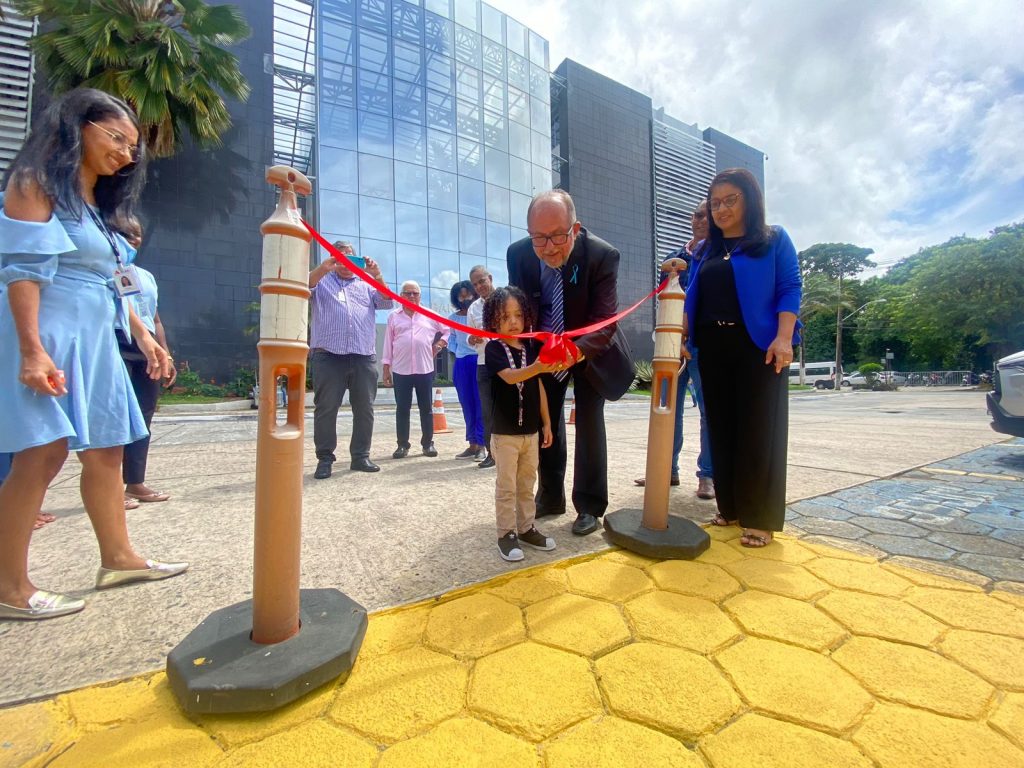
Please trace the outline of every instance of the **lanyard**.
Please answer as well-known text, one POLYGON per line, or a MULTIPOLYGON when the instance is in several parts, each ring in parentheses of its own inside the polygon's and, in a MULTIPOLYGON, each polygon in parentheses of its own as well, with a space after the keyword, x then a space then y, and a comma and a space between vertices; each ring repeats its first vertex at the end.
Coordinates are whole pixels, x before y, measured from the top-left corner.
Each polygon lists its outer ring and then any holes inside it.
MULTIPOLYGON (((518 382, 515 386, 517 387, 519 400, 518 411, 518 426, 522 426, 524 418, 524 399, 523 394, 524 386, 524 382, 518 382)), ((502 340, 501 343, 505 351, 510 367, 514 369, 525 367, 526 353, 525 345, 522 350, 522 362, 525 364, 521 366, 516 365, 512 354, 510 348, 506 342, 502 340)))
POLYGON ((92 209, 87 203, 86 209, 94 223, 104 236, 112 250, 119 268, 123 266, 120 254, 120 250, 117 245, 115 237, 110 231, 106 224, 92 209))

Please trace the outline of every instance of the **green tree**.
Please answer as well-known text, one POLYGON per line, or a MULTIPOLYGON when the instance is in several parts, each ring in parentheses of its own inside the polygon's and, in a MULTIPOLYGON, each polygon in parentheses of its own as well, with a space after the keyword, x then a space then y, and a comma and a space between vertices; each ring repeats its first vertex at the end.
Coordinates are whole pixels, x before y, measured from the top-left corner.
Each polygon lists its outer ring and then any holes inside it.
POLYGON ((80 86, 96 87, 122 98, 134 108, 139 117, 147 146, 156 157, 173 155, 185 129, 199 147, 218 147, 231 122, 222 94, 244 102, 251 91, 240 70, 237 57, 222 47, 245 40, 251 32, 238 8, 230 5, 210 6, 200 0, 11 0, 13 6, 27 16, 39 16, 40 31, 29 43, 45 73, 51 93, 59 94, 80 86))

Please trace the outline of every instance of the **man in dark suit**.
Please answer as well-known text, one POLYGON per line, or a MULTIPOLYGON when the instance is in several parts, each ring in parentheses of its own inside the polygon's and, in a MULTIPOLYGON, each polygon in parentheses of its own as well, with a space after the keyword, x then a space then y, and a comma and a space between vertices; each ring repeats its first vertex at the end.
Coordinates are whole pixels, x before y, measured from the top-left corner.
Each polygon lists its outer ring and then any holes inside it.
MULTIPOLYGON (((537 330, 559 333, 588 326, 615 315, 618 310, 617 291, 618 250, 580 227, 572 198, 562 190, 552 190, 536 196, 528 208, 527 227, 530 236, 512 244, 507 251, 508 281, 524 291, 533 311, 537 330)), ((615 323, 574 339, 584 357, 569 369, 542 375, 555 439, 549 448, 541 449, 537 501, 537 516, 564 513, 566 508, 564 484, 567 456, 563 403, 570 376, 573 380, 576 410, 576 436, 572 501, 577 513, 572 532, 581 536, 595 531, 608 503, 606 434, 603 409, 606 400, 618 400, 633 382, 634 370, 627 343, 615 323)))

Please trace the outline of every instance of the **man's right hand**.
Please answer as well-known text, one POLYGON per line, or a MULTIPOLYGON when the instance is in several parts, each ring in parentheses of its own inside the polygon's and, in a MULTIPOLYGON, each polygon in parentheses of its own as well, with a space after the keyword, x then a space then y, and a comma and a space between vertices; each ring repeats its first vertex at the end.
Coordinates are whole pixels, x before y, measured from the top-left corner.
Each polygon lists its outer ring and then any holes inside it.
POLYGON ((393 379, 390 365, 386 364, 383 367, 382 376, 384 386, 393 386, 393 379))

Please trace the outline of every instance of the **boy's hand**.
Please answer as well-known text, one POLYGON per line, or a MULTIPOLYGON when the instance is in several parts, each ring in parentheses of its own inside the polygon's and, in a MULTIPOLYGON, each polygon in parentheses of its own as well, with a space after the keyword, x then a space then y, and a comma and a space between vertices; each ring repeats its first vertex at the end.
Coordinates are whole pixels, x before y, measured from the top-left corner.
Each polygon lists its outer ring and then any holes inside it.
POLYGON ((542 426, 542 437, 541 448, 547 448, 551 446, 553 442, 553 438, 550 423, 547 423, 542 426))

